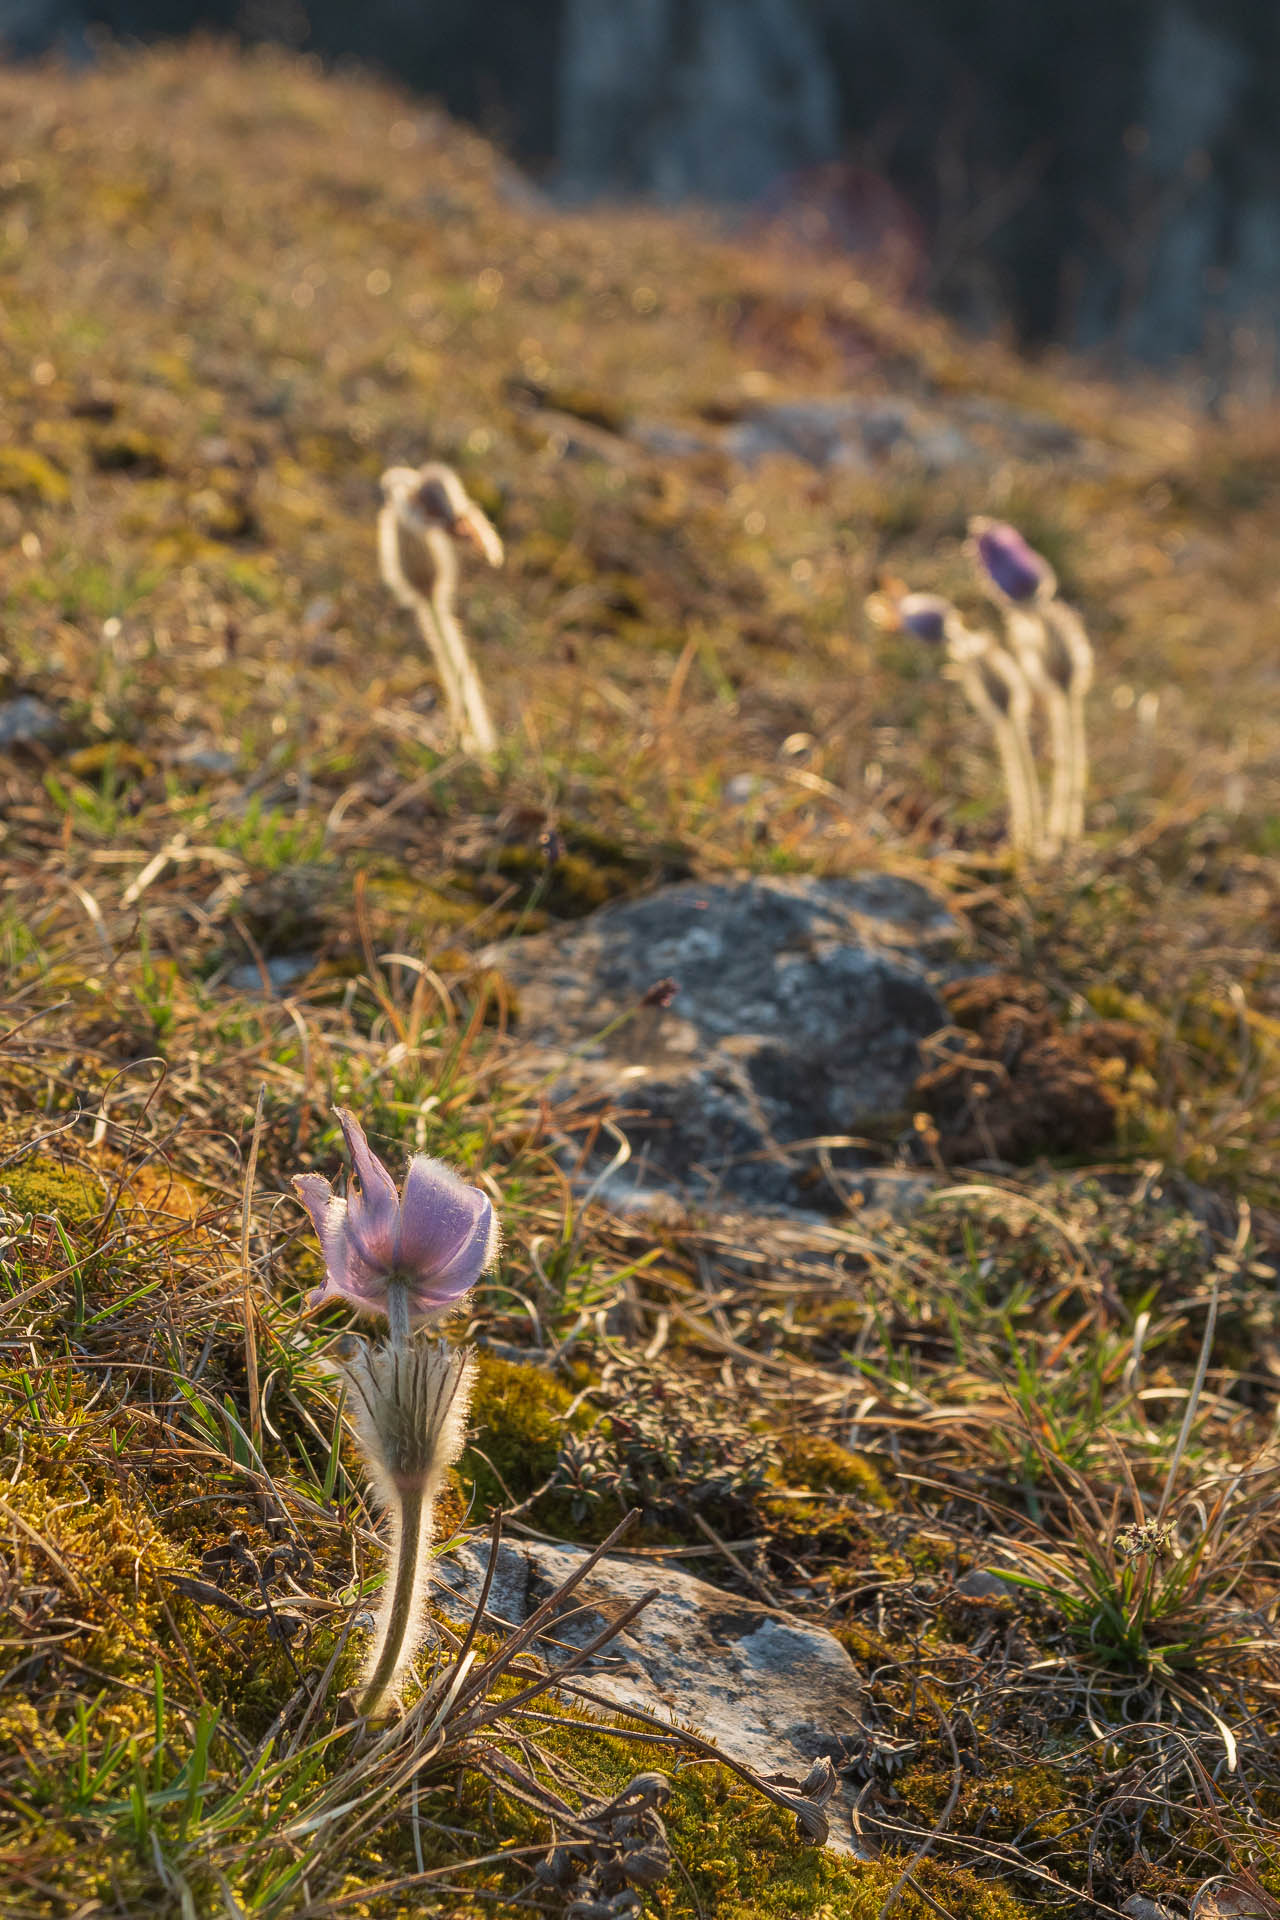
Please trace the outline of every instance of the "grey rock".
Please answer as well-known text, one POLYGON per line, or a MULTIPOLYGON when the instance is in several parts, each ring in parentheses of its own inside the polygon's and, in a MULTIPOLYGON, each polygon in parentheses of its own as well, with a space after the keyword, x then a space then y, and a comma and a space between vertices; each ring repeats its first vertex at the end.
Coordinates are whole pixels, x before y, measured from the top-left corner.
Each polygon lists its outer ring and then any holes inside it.
POLYGON ((1016 1584, 991 1571, 982 1569, 972 1569, 961 1577, 955 1584, 954 1592, 960 1597, 975 1599, 1009 1599, 1015 1597, 1019 1591, 1016 1584))
POLYGON ((799 1143, 859 1133, 871 1117, 899 1112, 919 1069, 919 1042, 948 1023, 931 977, 952 955, 957 930, 937 898, 915 883, 883 874, 854 879, 766 878, 680 883, 547 934, 492 946, 480 957, 515 989, 515 1031, 536 1050, 562 1099, 613 1106, 632 1147, 626 1184, 685 1188, 706 1203, 722 1195, 753 1207, 813 1206, 804 1188, 813 1153, 799 1143), (666 978, 677 984, 671 1005, 638 1005, 648 989, 666 978))
POLYGON ((211 746, 196 741, 167 756, 168 763, 179 768, 190 777, 216 777, 234 772, 238 763, 236 752, 211 746))
POLYGON ((916 464, 934 472, 984 458, 977 447, 942 416, 925 412, 908 400, 838 396, 762 404, 725 431, 722 444, 733 457, 750 467, 770 455, 787 455, 820 469, 837 468, 870 471, 884 464, 916 464))
POLYGON ((1135 1894, 1124 1901, 1120 1910, 1132 1920, 1176 1920, 1173 1912, 1168 1908, 1145 1896, 1135 1894))
MULTIPOLYGON (((265 970, 272 988, 277 992, 283 992, 310 972, 315 963, 315 954, 275 955, 265 960, 265 970)), ((233 989, 244 992, 264 992, 264 987, 261 970, 256 963, 249 962, 237 966, 228 973, 227 984, 233 989)))
MULTIPOLYGON (((671 1565, 606 1555, 570 1597, 565 1616, 538 1651, 555 1666, 598 1634, 605 1623, 656 1586, 658 1594, 619 1636, 589 1662, 582 1676, 593 1692, 621 1707, 632 1706, 691 1728, 729 1757, 765 1776, 783 1773, 800 1779, 823 1756, 838 1766, 863 1749, 867 1735, 860 1719, 863 1685, 847 1652, 829 1632, 797 1617, 726 1592, 671 1565)), ((587 1550, 532 1541, 502 1544, 486 1617, 492 1625, 519 1626, 584 1561, 587 1550)), ((437 1564, 437 1577, 456 1601, 474 1608, 489 1555, 488 1541, 474 1539, 437 1564)), ((853 1791, 846 1787, 828 1809, 832 1846, 854 1851, 847 1815, 853 1791)))
POLYGON ((626 434, 629 439, 649 452, 663 457, 678 458, 698 455, 717 450, 719 442, 708 434, 692 430, 686 426, 659 420, 638 419, 629 423, 626 434))
POLYGON ((37 696, 21 694, 0 702, 0 751, 11 750, 15 747, 46 743, 56 738, 62 732, 62 724, 56 712, 37 696))
POLYGON ((752 772, 744 772, 732 776, 723 784, 722 797, 726 805, 737 807, 748 805, 754 800, 766 798, 776 790, 775 784, 752 772))

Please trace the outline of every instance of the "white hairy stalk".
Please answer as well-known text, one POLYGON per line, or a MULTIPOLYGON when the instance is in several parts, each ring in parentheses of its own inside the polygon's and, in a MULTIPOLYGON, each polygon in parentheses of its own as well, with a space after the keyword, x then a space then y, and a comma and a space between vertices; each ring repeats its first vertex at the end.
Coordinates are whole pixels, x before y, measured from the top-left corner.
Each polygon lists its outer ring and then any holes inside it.
POLYGON ((1000 759, 1008 797, 1010 834, 1016 850, 1034 855, 1040 851, 1043 840, 1042 807, 1030 741, 1031 694, 1024 674, 1016 658, 985 634, 966 629, 956 615, 945 623, 950 675, 959 682, 970 704, 991 730, 1000 759))
POLYGON ((374 1718, 393 1700, 425 1629, 429 1555, 435 1504, 446 1474, 462 1449, 474 1369, 472 1352, 407 1334, 407 1319, 393 1314, 391 1342, 377 1347, 355 1339, 335 1363, 349 1388, 352 1423, 368 1468, 372 1489, 391 1522, 388 1572, 364 1675, 360 1712, 374 1718))
POLYGON ((465 750, 485 755, 496 751, 497 738, 476 666, 453 608, 459 568, 455 541, 462 539, 475 546, 492 566, 503 563, 502 541, 482 510, 470 499, 455 472, 441 463, 428 463, 420 468, 391 468, 382 475, 384 502, 377 521, 380 569, 385 585, 413 612, 434 659, 453 731, 465 750))
POLYGON ((1068 840, 1073 794, 1077 781, 1070 705, 1067 692, 1049 665, 1049 637, 1041 608, 1033 611, 1005 602, 1003 609, 1009 646, 1027 684, 1043 708, 1049 738, 1051 757, 1048 809, 1044 833, 1044 850, 1051 853, 1060 849, 1068 840))
POLYGON ((1065 748, 1068 766, 1065 801, 1065 841, 1075 843, 1083 838, 1088 769, 1086 718, 1086 699, 1094 678, 1094 653, 1079 615, 1065 603, 1052 598, 1040 610, 1047 638, 1046 663, 1050 676, 1057 682, 1066 707, 1065 748))

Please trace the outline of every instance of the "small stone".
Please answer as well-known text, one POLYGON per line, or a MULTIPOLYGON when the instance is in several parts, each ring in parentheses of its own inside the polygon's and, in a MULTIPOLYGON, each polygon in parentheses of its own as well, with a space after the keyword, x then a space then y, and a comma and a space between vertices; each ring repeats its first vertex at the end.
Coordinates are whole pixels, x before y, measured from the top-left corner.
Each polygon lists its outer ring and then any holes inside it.
MULTIPOLYGON (((606 1622, 656 1586, 658 1593, 630 1625, 586 1666, 585 1677, 592 1691, 621 1706, 629 1705, 691 1727, 726 1754, 765 1777, 804 1780, 821 1760, 840 1764, 866 1741, 860 1717, 863 1684, 846 1650, 826 1629, 715 1587, 674 1566, 607 1555, 596 1564, 568 1600, 566 1613, 539 1652, 556 1665, 596 1636, 606 1622)), ((587 1557, 587 1550, 524 1540, 501 1545, 487 1615, 515 1627, 545 1602, 587 1557)), ((474 1537, 437 1569, 457 1598, 474 1606, 488 1561, 488 1541, 474 1537)), ((857 1852, 849 1816, 857 1790, 842 1783, 825 1808, 830 1822, 829 1845, 843 1852, 857 1852)))
POLYGON ((955 1584, 954 1591, 957 1596, 970 1599, 1010 1599, 1014 1590, 1010 1582, 995 1573, 980 1569, 973 1569, 962 1576, 955 1584))
POLYGON ((715 442, 706 435, 676 424, 655 420, 636 419, 627 428, 628 437, 651 453, 668 458, 677 458, 693 456, 715 449, 715 442))
POLYGON ((743 772, 732 776, 724 783, 723 798, 726 804, 735 807, 745 806, 753 800, 763 797, 775 791, 774 785, 755 773, 743 772))
MULTIPOLYGON (((272 988, 281 993, 305 976, 315 964, 315 955, 311 954, 275 955, 265 961, 265 970, 272 988)), ((227 984, 236 991, 249 992, 263 992, 262 970, 254 961, 236 966, 227 976, 227 984)))
POLYGON ((1272 1920, 1274 1905, 1261 1888, 1256 1891, 1226 1876, 1220 1876, 1202 1883, 1191 1904, 1191 1920, 1272 1920))
POLYGON ((237 764, 237 755, 231 752, 218 749, 198 747, 173 756, 173 762, 190 775, 216 777, 234 772, 237 764))
POLYGON ((57 737, 62 730, 62 724, 56 712, 42 700, 33 695, 21 694, 0 702, 0 752, 14 748, 47 743, 57 737))
POLYGON ((336 601, 330 595, 319 595, 312 598, 307 604, 303 613, 303 625, 305 630, 311 633, 320 632, 331 625, 337 611, 336 601))

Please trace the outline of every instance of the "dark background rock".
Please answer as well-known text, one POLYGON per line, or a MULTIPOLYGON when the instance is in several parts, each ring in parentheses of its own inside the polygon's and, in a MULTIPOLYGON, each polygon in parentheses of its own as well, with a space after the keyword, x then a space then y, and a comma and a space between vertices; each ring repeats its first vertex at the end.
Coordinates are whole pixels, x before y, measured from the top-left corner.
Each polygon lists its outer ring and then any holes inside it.
MULTIPOLYGON (((900 1112, 920 1069, 920 1041, 948 1023, 931 977, 952 951, 956 928, 936 899, 916 883, 884 874, 857 879, 769 878, 684 883, 602 910, 583 922, 486 949, 481 962, 498 970, 515 993, 515 1034, 539 1053, 561 1099, 613 1105, 634 1152, 627 1180, 688 1188, 703 1199, 725 1195, 755 1207, 834 1204, 837 1197, 815 1180, 814 1149, 796 1143, 860 1133, 870 1121, 900 1112), (678 986, 670 1005, 639 1005, 648 990, 666 978, 678 986)), ((837 1163, 858 1165, 857 1149, 835 1147, 837 1163)))
POLYGON ((1254 379, 1271 378, 1280 270, 1280 11, 1271 0, 1058 0, 704 0, 432 0, 370 0, 356 9, 339 0, 0 0, 0 41, 22 56, 50 47, 87 57, 96 27, 127 40, 212 28, 378 66, 479 125, 560 194, 754 203, 808 243, 856 255, 888 244, 915 287, 983 328, 1012 320, 1024 339, 1109 344, 1158 364, 1204 354, 1219 373, 1240 362, 1254 379))

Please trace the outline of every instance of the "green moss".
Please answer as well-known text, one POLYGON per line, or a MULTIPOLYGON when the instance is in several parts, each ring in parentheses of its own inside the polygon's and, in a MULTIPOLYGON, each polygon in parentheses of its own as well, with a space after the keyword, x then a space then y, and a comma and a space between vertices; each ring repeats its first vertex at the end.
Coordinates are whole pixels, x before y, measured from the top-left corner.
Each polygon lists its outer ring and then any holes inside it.
MULTIPOLYGON (((1033 1828, 1038 1838, 1066 1833, 1073 1825, 1073 1799, 1067 1779, 1045 1767, 1034 1765, 965 1777, 950 1824, 956 1833, 978 1829, 995 1840, 1013 1843, 1033 1828)), ((952 1766, 946 1765, 912 1767, 899 1783, 899 1793, 915 1818, 931 1826, 941 1815, 950 1798, 954 1781, 952 1766)))
POLYGON ((143 752, 129 743, 113 738, 74 751, 66 757, 66 768, 78 779, 96 788, 110 803, 121 789, 136 790, 140 782, 155 775, 155 763, 143 752))
MULTIPOLYGON (((719 1765, 674 1765, 670 1750, 631 1741, 621 1742, 584 1716, 572 1713, 548 1737, 547 1745, 568 1758, 590 1792, 611 1796, 639 1771, 660 1771, 671 1780, 672 1793, 663 1815, 674 1855, 685 1872, 674 1871, 663 1887, 657 1906, 667 1920, 691 1920, 699 1913, 726 1920, 875 1920, 907 1861, 891 1854, 874 1863, 860 1862, 803 1840, 793 1819, 719 1765)), ((913 1871, 915 1882, 948 1912, 980 1920, 1026 1920, 1028 1909, 1008 1888, 961 1869, 925 1862, 913 1871)), ((923 1920, 938 1910, 908 1887, 894 1911, 923 1920)))
POLYGON ((65 1166, 35 1156, 6 1169, 0 1176, 0 1191, 20 1213, 58 1218, 66 1228, 84 1227, 100 1217, 103 1204, 102 1190, 96 1176, 79 1167, 65 1166))
POLYGON ((501 1360, 480 1350, 470 1424, 476 1440, 463 1454, 458 1471, 463 1481, 473 1487, 477 1518, 529 1497, 551 1474, 558 1458, 572 1396, 567 1389, 539 1367, 501 1360))
POLYGON ((442 928, 463 929, 476 918, 478 909, 473 899, 456 900, 440 887, 407 872, 389 870, 368 877, 366 896, 370 909, 390 917, 411 917, 416 926, 437 931, 442 928))
POLYGON ((586 857, 566 852, 549 862, 539 849, 522 846, 503 848, 494 859, 495 868, 503 877, 519 879, 532 878, 548 911, 559 918, 574 918, 587 914, 613 897, 618 890, 618 873, 597 865, 586 857))
POLYGON ((531 577, 545 575, 563 589, 593 584, 596 577, 595 569, 587 555, 574 542, 549 531, 531 533, 522 543, 520 553, 522 570, 531 577))
POLYGON ((53 505, 61 504, 69 499, 70 489, 67 477, 40 454, 31 449, 12 447, 0 447, 0 493, 53 505))
MULTIPOLYGON (((223 1707, 241 1734, 259 1740, 297 1687, 299 1665, 314 1676, 322 1672, 341 1639, 340 1629, 325 1626, 286 1647, 266 1619, 245 1620, 215 1606, 174 1596, 169 1599, 175 1622, 192 1655, 206 1699, 223 1707)), ((343 1645, 333 1672, 332 1699, 357 1682, 367 1642, 363 1634, 354 1634, 343 1645)), ((257 1604, 259 1596, 250 1590, 239 1596, 257 1604)))
POLYGON ((193 494, 187 502, 187 509, 194 527, 212 541, 227 542, 247 538, 259 532, 256 513, 243 483, 237 475, 226 478, 215 476, 210 483, 193 494))
POLYGON ((612 396, 602 391, 582 385, 544 385, 538 382, 521 379, 510 382, 508 388, 510 396, 517 402, 561 413, 608 432, 620 434, 625 431, 628 417, 625 408, 612 396))
MULTIPOLYGON (((679 1773, 667 1815, 668 1832, 704 1911, 722 1920, 862 1920, 876 1920, 888 1892, 898 1882, 905 1860, 891 1856, 872 1863, 853 1862, 798 1839, 793 1817, 767 1803, 719 1769, 698 1769, 679 1773)), ((960 1870, 949 1870, 926 1863, 916 1870, 917 1883, 950 1913, 962 1913, 974 1920, 1021 1920, 1027 1909, 1007 1889, 960 1870)), ((915 1920, 937 1912, 921 1895, 907 1888, 894 1911, 915 1920)), ((674 1891, 670 1913, 691 1911, 674 1891)))
POLYGON ((859 1497, 884 1511, 892 1510, 894 1504, 877 1467, 865 1456, 851 1452, 825 1436, 805 1436, 782 1442, 782 1470, 787 1483, 818 1492, 859 1497))
MULTIPOLYGON (((668 1816, 668 1830, 705 1910, 727 1920, 875 1920, 886 1895, 899 1878, 902 1862, 891 1858, 873 1863, 853 1863, 797 1838, 793 1817, 768 1804, 716 1768, 679 1774, 668 1816)), ((929 1891, 977 1920, 1011 1920, 1025 1909, 1002 1888, 977 1881, 972 1875, 933 1869, 917 1876, 929 1891)), ((933 1909, 917 1893, 907 1889, 896 1911, 920 1920, 933 1909)))
POLYGON ((687 877, 690 869, 682 848, 668 844, 640 851, 583 822, 567 818, 560 821, 548 840, 541 835, 507 843, 490 852, 483 863, 448 875, 449 885, 486 901, 509 900, 514 883, 518 901, 516 923, 526 932, 536 930, 532 910, 557 920, 583 917, 611 900, 635 894, 645 886, 687 877))

